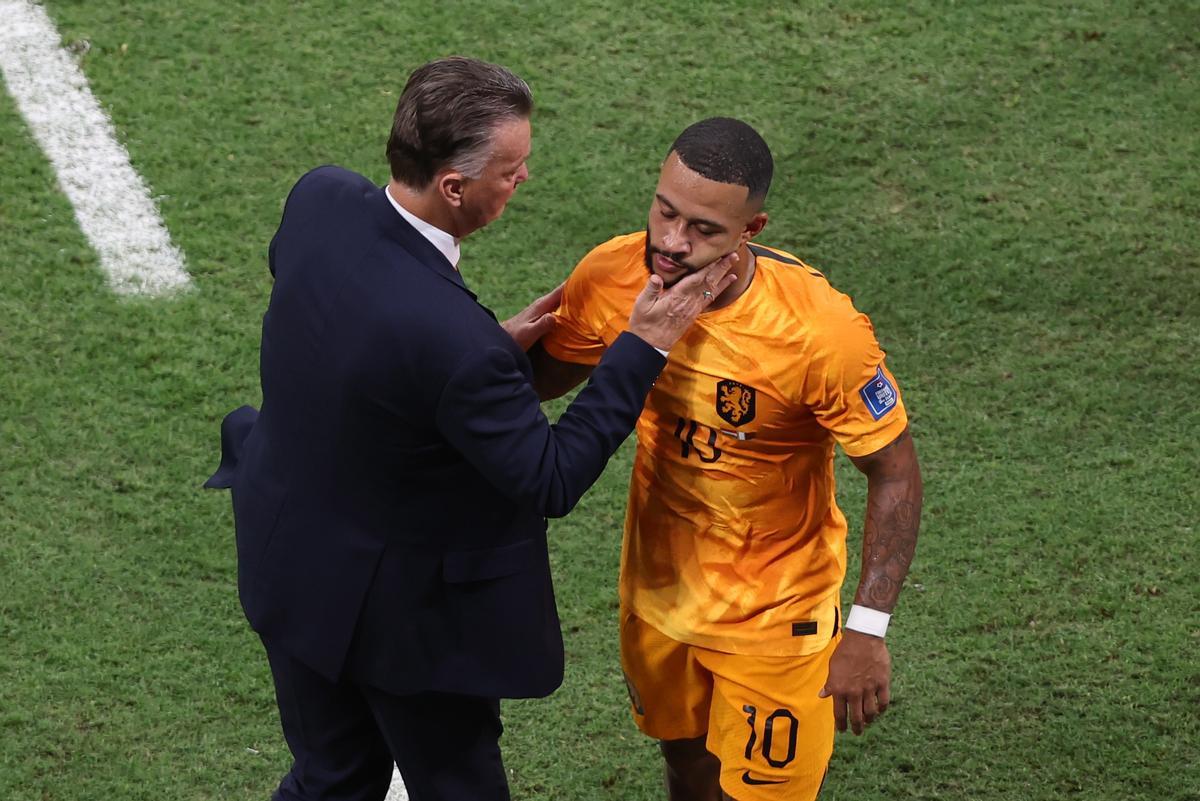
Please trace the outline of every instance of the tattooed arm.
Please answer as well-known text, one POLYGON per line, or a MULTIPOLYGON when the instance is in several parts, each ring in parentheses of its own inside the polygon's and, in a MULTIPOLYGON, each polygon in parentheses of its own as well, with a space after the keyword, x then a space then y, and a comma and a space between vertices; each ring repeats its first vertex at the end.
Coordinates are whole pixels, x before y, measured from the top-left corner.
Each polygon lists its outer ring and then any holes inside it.
POLYGON ((889 613, 894 609, 901 586, 914 556, 922 501, 922 483, 912 436, 906 428, 893 442, 873 454, 851 460, 868 478, 867 505, 860 580, 854 603, 889 613))
MULTIPOLYGON (((915 552, 922 500, 922 483, 916 453, 909 430, 905 429, 893 442, 873 454, 850 459, 868 479, 867 505, 860 580, 855 597, 856 604, 891 614, 915 552)), ((821 697, 833 696, 835 721, 839 731, 846 731, 847 718, 855 734, 861 734, 864 728, 888 707, 890 692, 890 655, 883 638, 844 629, 843 637, 830 662, 829 677, 821 697)))

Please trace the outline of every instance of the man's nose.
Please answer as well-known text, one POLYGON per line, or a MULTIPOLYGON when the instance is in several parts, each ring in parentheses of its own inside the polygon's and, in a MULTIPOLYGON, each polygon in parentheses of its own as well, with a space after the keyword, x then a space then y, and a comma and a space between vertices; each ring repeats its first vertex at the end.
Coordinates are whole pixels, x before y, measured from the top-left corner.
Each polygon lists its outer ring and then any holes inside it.
POLYGON ((690 244, 687 240, 685 233, 685 227, 681 222, 674 225, 669 226, 664 237, 664 250, 674 253, 686 253, 690 251, 690 244))

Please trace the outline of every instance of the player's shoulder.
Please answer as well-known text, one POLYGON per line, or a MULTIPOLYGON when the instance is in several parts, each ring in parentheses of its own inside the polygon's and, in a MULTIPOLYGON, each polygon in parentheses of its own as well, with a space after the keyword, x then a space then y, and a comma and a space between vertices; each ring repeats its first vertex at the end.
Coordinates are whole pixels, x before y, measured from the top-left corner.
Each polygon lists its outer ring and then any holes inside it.
POLYGON ((831 285, 828 279, 821 271, 788 252, 777 248, 752 243, 748 246, 755 257, 758 268, 771 277, 779 295, 786 303, 807 314, 820 310, 845 310, 850 299, 831 285))
POLYGON ((820 271, 806 263, 796 256, 784 250, 751 242, 748 246, 760 267, 770 271, 783 283, 804 287, 819 288, 823 285, 828 286, 828 280, 820 271))
POLYGON ((640 261, 643 257, 646 240, 646 234, 643 230, 616 236, 594 247, 583 259, 588 260, 630 260, 633 256, 640 261))
POLYGON ((786 310, 784 317, 792 321, 787 330, 803 340, 835 345, 840 338, 870 332, 870 320, 855 307, 850 297, 832 285, 823 273, 787 251, 755 244, 751 248, 773 294, 772 304, 776 310, 786 310))
POLYGON ((643 268, 646 237, 645 231, 616 236, 596 246, 583 257, 574 271, 592 281, 610 281, 621 284, 645 278, 645 272, 643 268))

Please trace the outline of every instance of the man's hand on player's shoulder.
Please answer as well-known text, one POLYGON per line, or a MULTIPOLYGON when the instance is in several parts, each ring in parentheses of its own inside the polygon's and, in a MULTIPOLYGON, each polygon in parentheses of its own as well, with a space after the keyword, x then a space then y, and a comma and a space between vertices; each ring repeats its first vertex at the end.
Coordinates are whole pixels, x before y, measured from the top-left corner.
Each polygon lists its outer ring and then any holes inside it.
POLYGON ((535 300, 522 311, 500 324, 523 351, 528 351, 532 345, 552 330, 555 320, 552 314, 560 305, 564 284, 561 284, 549 293, 535 300))

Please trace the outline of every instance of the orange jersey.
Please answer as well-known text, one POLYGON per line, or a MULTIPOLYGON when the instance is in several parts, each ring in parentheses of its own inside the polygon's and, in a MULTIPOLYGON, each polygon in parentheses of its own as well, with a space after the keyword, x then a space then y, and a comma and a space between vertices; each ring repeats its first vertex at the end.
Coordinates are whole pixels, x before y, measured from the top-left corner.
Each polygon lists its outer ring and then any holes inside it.
MULTIPOLYGON (((908 424, 904 406, 869 322, 822 274, 791 256, 751 244, 757 269, 746 292, 727 307, 704 313, 673 349, 636 426, 638 443, 627 510, 620 581, 621 600, 628 609, 673 639, 724 652, 765 655, 796 655, 820 652, 833 635, 846 561, 847 522, 835 502, 834 442, 852 456, 869 455, 895 439, 908 424)), ((645 232, 615 238, 594 249, 578 265, 566 284, 555 331, 541 341, 548 353, 560 361, 593 364, 626 326, 634 300, 649 278, 644 260, 645 232)))

